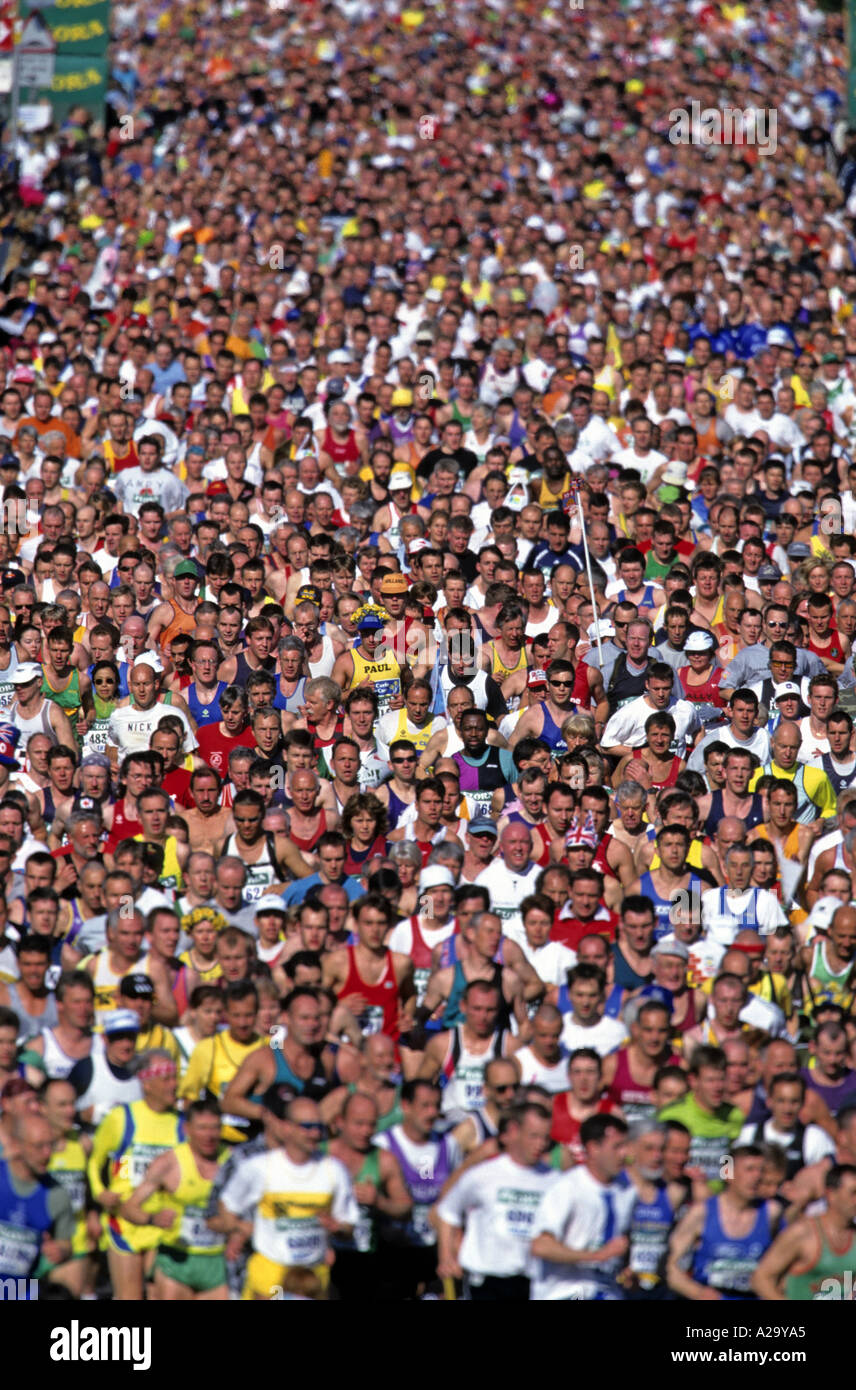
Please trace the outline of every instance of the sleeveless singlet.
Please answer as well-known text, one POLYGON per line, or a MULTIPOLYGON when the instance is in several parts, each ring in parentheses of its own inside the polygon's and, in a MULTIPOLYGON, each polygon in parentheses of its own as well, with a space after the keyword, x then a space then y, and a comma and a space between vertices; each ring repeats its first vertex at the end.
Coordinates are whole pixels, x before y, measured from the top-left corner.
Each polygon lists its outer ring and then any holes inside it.
POLYGON ((326 811, 322 808, 320 812, 319 825, 315 832, 307 838, 298 836, 292 827, 289 833, 289 839, 304 853, 311 853, 321 836, 326 832, 327 826, 326 811))
MULTIPOLYGON (((638 1120, 647 1120, 652 1118, 657 1108, 651 1099, 650 1088, 646 1088, 634 1079, 630 1069, 628 1047, 618 1048, 616 1055, 617 1061, 615 1076, 607 1092, 609 1099, 622 1110, 628 1123, 638 1120)), ((680 1066, 679 1058, 673 1055, 665 1065, 680 1066)))
POLYGON ((521 646, 516 663, 511 667, 507 666, 500 657, 495 644, 491 644, 491 674, 496 682, 500 685, 510 676, 528 667, 529 663, 525 644, 521 646))
MULTIPOLYGON (((174 835, 168 835, 164 847, 164 859, 162 872, 157 882, 160 888, 180 892, 183 885, 183 879, 177 851, 178 841, 174 835)), ((145 842, 145 835, 141 832, 133 837, 136 842, 145 842)))
POLYGON ((390 1243, 402 1243, 413 1246, 433 1246, 436 1242, 436 1234, 429 1220, 429 1213, 451 1173, 452 1168, 447 1136, 432 1134, 430 1138, 436 1145, 436 1157, 430 1171, 420 1163, 417 1167, 409 1161, 395 1126, 386 1131, 389 1148, 399 1163, 405 1184, 413 1200, 413 1206, 406 1222, 384 1223, 386 1240, 390 1243))
POLYGON ((10 982, 6 985, 9 1001, 9 1006, 19 1018, 19 1032, 18 1037, 19 1045, 25 1046, 27 1041, 40 1035, 43 1029, 55 1026, 59 1023, 55 996, 50 992, 45 999, 45 1011, 36 1017, 28 1014, 21 999, 15 982, 10 982))
MULTIPOLYGON (((797 805, 795 813, 795 819, 798 824, 811 823, 816 817, 816 807, 809 797, 805 787, 805 764, 798 764, 794 778, 780 778, 791 782, 797 793, 797 805)), ((778 776, 773 770, 773 763, 769 762, 761 768, 764 775, 778 776)), ((789 852, 786 857, 792 857, 789 852)))
POLYGON ((33 1275, 40 1262, 42 1237, 50 1232, 53 1224, 49 1209, 48 1196, 53 1179, 42 1179, 36 1184, 35 1190, 23 1198, 13 1187, 7 1161, 0 1161, 0 1277, 5 1278, 26 1279, 33 1275))
MULTIPOLYGON (((654 935, 656 941, 672 931, 671 913, 676 900, 681 902, 681 899, 665 899, 660 896, 654 885, 652 874, 650 870, 640 876, 640 893, 650 899, 656 914, 656 919, 654 935)), ((690 873, 688 886, 680 891, 693 899, 700 898, 705 886, 695 874, 690 873)))
POLYGON ((848 963, 842 970, 836 972, 831 969, 827 961, 824 940, 819 938, 815 945, 808 974, 811 979, 817 981, 820 985, 842 988, 846 987, 853 968, 853 962, 848 963))
POLYGON ((629 1267, 636 1275, 642 1289, 652 1289, 662 1282, 663 1273, 670 1235, 676 1221, 676 1214, 669 1199, 665 1182, 655 1183, 656 1195, 652 1202, 645 1202, 639 1196, 633 1210, 629 1235, 630 1242, 629 1267))
MULTIPOLYGON (((710 838, 714 836, 719 822, 725 815, 723 807, 723 794, 721 789, 717 789, 712 792, 710 809, 704 827, 704 834, 710 838)), ((764 822, 762 797, 756 792, 752 797, 752 801, 747 815, 739 818, 742 822, 747 833, 764 822)))
POLYGON ((16 648, 12 646, 9 650, 9 660, 8 665, 0 670, 0 716, 4 719, 8 718, 8 711, 16 697, 17 687, 11 682, 11 677, 17 669, 19 662, 16 648))
POLYGON ((684 692, 685 697, 694 704, 709 704, 721 709, 726 708, 720 689, 724 668, 720 666, 715 667, 710 675, 702 684, 689 686, 688 675, 691 668, 687 666, 678 669, 677 675, 684 692))
POLYGON ((388 710, 390 703, 401 692, 401 668, 399 662, 392 656, 387 656, 380 660, 369 661, 355 647, 351 652, 353 663, 353 670, 348 689, 353 690, 367 678, 371 681, 378 703, 378 718, 382 717, 388 710))
POLYGON ((315 1065, 312 1075, 306 1079, 298 1077, 286 1060, 282 1048, 274 1048, 275 1073, 274 1084, 286 1084, 291 1086, 300 1094, 311 1100, 319 1101, 327 1095, 332 1088, 325 1071, 320 1057, 315 1057, 315 1065))
POLYGON ((213 699, 204 704, 199 700, 196 683, 192 682, 187 686, 186 697, 188 708, 193 719, 197 725, 216 723, 222 721, 222 711, 220 705, 220 698, 226 687, 226 682, 218 681, 213 699))
POLYGON ((128 1073, 126 1068, 115 1068, 111 1066, 102 1047, 93 1046, 91 1057, 92 1073, 88 1087, 78 1100, 78 1110, 92 1109, 92 1123, 96 1126, 117 1105, 138 1100, 140 1096, 140 1084, 135 1075, 128 1073))
POLYGON ((478 762, 462 752, 453 753, 452 759, 457 765, 460 776, 460 790, 466 801, 471 820, 481 815, 489 816, 494 791, 505 786, 508 780, 502 767, 499 748, 489 744, 478 762))
MULTIPOLYGON (((331 1244, 335 1250, 370 1254, 376 1249, 378 1217, 376 1208, 359 1204, 359 1214, 350 1235, 334 1234, 331 1238, 331 1244)), ((377 1190, 381 1188, 380 1161, 380 1150, 373 1144, 365 1155, 359 1171, 352 1178, 352 1182, 356 1184, 367 1181, 372 1183, 377 1190)), ((325 1143, 321 1145, 321 1153, 329 1153, 329 1145, 325 1143)))
POLYGON ((179 1167, 180 1179, 175 1191, 166 1194, 169 1206, 178 1208, 173 1225, 163 1234, 161 1247, 168 1252, 170 1246, 177 1245, 183 1254, 209 1255, 218 1254, 224 1249, 225 1241, 223 1236, 211 1230, 206 1221, 206 1212, 214 1179, 204 1178, 199 1171, 195 1158, 188 1142, 184 1141, 176 1145, 174 1154, 179 1167))
POLYGON ((92 753, 105 753, 110 719, 117 704, 116 700, 105 701, 93 691, 92 696, 95 718, 83 738, 81 752, 84 757, 92 753))
POLYGON ((757 827, 758 837, 774 845, 774 849, 780 849, 784 858, 797 861, 799 846, 798 835, 799 827, 797 823, 783 842, 779 841, 773 842, 770 837, 768 827, 764 822, 757 827))
POLYGON ((300 708, 305 702, 304 692, 307 677, 300 677, 292 694, 287 696, 282 692, 281 675, 278 680, 273 702, 273 708, 295 714, 299 714, 300 708))
POLYGON ((614 714, 617 710, 645 693, 648 664, 643 671, 634 675, 627 670, 627 657, 623 651, 618 657, 612 669, 606 692, 610 715, 614 714))
POLYGON ((442 1096, 442 1110, 444 1114, 475 1111, 481 1108, 484 1102, 484 1071, 489 1061, 502 1057, 505 1034, 500 1028, 493 1034, 485 1051, 476 1055, 466 1050, 463 1039, 463 1024, 458 1024, 454 1029, 441 1074, 442 1096))
POLYGON ((195 613, 188 614, 171 601, 170 606, 173 613, 173 617, 170 623, 161 633, 158 639, 159 644, 164 652, 173 638, 181 634, 186 635, 192 635, 196 629, 197 623, 195 613))
POLYGON ((126 975, 138 972, 141 968, 141 962, 136 962, 119 975, 115 974, 109 966, 109 952, 105 949, 87 958, 79 963, 79 968, 85 969, 89 960, 95 959, 97 963, 93 978, 94 990, 94 1004, 96 1015, 105 1013, 116 1009, 118 1005, 118 986, 121 979, 126 975))
POLYGON ((787 1275, 785 1281, 785 1296, 788 1301, 823 1301, 830 1296, 824 1286, 828 1279, 840 1289, 844 1284, 848 1274, 852 1277, 854 1256, 852 1252, 853 1242, 852 1233, 844 1251, 838 1251, 829 1244, 819 1219, 814 1219, 820 1241, 820 1252, 815 1262, 809 1268, 797 1270, 787 1275))
POLYGON ((390 830, 394 829, 398 826, 401 816, 415 803, 402 801, 394 791, 391 785, 389 786, 388 817, 390 830))
POLYGON ((30 737, 37 733, 44 734, 54 746, 59 745, 59 739, 50 721, 48 698, 45 698, 39 710, 35 715, 26 718, 21 715, 19 709, 10 707, 8 714, 9 719, 20 732, 20 737, 16 752, 19 760, 26 750, 30 737))
POLYGON ((385 952, 385 970, 378 984, 370 984, 360 976, 356 963, 354 946, 348 946, 348 973, 344 983, 338 994, 339 999, 358 993, 365 999, 367 1007, 358 1019, 363 1036, 382 1033, 395 1041, 399 1038, 398 1015, 398 987, 390 951, 385 952))
MULTIPOLYGON (((672 757, 669 770, 665 779, 659 780, 652 780, 651 785, 653 789, 660 790, 674 786, 679 775, 681 759, 676 755, 672 757)), ((645 762, 640 754, 633 754, 631 761, 645 762)))
POLYGON ((735 934, 739 931, 746 930, 761 932, 763 924, 758 920, 757 909, 758 898, 763 889, 751 888, 749 900, 741 911, 735 911, 729 904, 726 887, 718 887, 717 892, 716 908, 707 925, 707 936, 712 935, 718 928, 720 932, 735 934))
MULTIPOLYGON (((852 769, 848 772, 839 772, 834 764, 830 753, 824 753, 821 758, 821 765, 829 780, 837 797, 843 790, 852 786, 856 781, 856 759, 852 769)), ((0 685, 0 691, 2 691, 2 685, 0 685)))
POLYGON ((72 1237, 72 1255, 82 1255, 89 1252, 90 1244, 85 1222, 86 1210, 87 1182, 86 1172, 88 1159, 76 1130, 70 1135, 66 1136, 63 1149, 54 1149, 48 1165, 48 1173, 65 1191, 69 1199, 75 1219, 75 1227, 72 1237))
POLYGON ((72 668, 71 674, 66 685, 60 691, 51 686, 46 673, 44 673, 40 692, 64 710, 73 722, 82 704, 79 675, 77 668, 72 668))
POLYGON ((833 1116, 837 1116, 842 1109, 856 1103, 856 1072, 850 1070, 840 1084, 834 1086, 819 1082, 816 1072, 811 1068, 802 1068, 801 1074, 807 1085, 821 1096, 833 1116))
POLYGON ((750 1288, 750 1279, 760 1259, 772 1241, 766 1204, 758 1205, 756 1220, 752 1230, 744 1237, 731 1238, 723 1231, 720 1221, 720 1198, 714 1195, 707 1201, 704 1227, 701 1239, 693 1258, 692 1277, 700 1283, 719 1291, 725 1300, 755 1300, 750 1288))
MULTIPOLYGON (((443 1015, 443 1029, 459 1026, 464 1020, 462 1002, 469 982, 464 972, 463 963, 457 958, 454 963, 454 973, 452 986, 443 1015)), ((507 1027, 510 1019, 510 1007, 504 997, 502 990, 503 963, 495 961, 493 968, 494 972, 492 978, 486 979, 485 983, 500 990, 501 1003, 497 1021, 500 1027, 507 1027)))
POLYGON ((327 677, 331 675, 335 662, 335 654, 329 634, 324 634, 322 641, 322 650, 321 655, 317 661, 309 661, 308 664, 311 678, 327 677))
POLYGON ((57 1042, 53 1029, 46 1027, 42 1030, 42 1036, 44 1040, 43 1053, 43 1060, 46 1074, 49 1080, 65 1080, 80 1059, 68 1057, 57 1042))
POLYGON ((236 657, 236 670, 233 683, 245 688, 249 675, 261 671, 271 675, 275 675, 275 659, 271 657, 266 658, 260 667, 251 667, 247 661, 244 652, 239 652, 236 657))
POLYGON ((259 860, 252 864, 247 862, 235 847, 236 834, 229 835, 223 850, 223 857, 234 855, 244 862, 247 875, 247 880, 243 892, 244 903, 249 904, 262 897, 270 886, 280 881, 282 876, 276 859, 274 838, 269 832, 265 834, 265 849, 259 860))

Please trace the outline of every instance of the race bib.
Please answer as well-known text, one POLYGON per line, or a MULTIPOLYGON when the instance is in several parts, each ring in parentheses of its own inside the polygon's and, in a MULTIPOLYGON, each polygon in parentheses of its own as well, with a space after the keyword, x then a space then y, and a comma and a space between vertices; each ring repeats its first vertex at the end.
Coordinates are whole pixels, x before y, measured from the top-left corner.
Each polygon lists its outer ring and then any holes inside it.
POLYGON ((39 1234, 28 1229, 4 1222, 0 1222, 0 1274, 8 1276, 21 1277, 28 1276, 39 1256, 39 1234))
POLYGON ((184 1209, 181 1221, 180 1238, 188 1247, 211 1249, 223 1247, 223 1237, 211 1230, 206 1221, 204 1208, 189 1206, 184 1209))

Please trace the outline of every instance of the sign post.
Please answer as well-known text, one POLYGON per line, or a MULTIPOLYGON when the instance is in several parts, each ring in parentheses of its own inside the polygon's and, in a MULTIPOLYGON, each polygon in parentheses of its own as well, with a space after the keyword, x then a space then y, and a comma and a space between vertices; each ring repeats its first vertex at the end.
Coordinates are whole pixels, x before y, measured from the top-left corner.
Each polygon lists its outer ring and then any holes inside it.
POLYGON ((856 130, 856 50, 854 46, 856 42, 856 0, 846 0, 845 8, 846 22, 847 56, 848 63, 847 70, 847 109, 848 125, 851 130, 856 130))
POLYGON ((14 53, 10 128, 13 160, 17 145, 21 88, 50 88, 54 77, 56 50, 56 44, 50 30, 42 17, 36 11, 27 18, 14 53))

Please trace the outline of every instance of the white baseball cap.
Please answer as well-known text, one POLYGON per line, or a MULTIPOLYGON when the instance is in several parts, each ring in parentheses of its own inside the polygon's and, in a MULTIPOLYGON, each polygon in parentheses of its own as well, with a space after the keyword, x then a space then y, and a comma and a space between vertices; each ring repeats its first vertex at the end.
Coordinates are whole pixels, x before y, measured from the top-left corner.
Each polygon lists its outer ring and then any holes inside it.
POLYGON ((275 912, 283 915, 287 915, 287 909, 282 898, 273 894, 266 894, 256 902, 254 911, 256 915, 261 915, 265 913, 275 912))
POLYGON ((455 887, 455 881, 450 870, 441 865, 431 865, 421 870, 419 881, 419 891, 422 892, 437 886, 455 887))
POLYGON ((15 685, 28 683, 37 678, 42 678, 44 673, 41 664, 31 661, 19 664, 16 669, 9 678, 10 682, 15 685))

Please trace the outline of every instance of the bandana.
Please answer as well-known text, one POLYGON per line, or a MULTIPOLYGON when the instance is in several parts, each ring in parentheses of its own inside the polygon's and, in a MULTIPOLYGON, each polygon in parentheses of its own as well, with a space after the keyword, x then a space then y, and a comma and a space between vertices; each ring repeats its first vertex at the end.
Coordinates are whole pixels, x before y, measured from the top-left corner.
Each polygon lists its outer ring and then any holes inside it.
POLYGON ((592 813, 588 811, 583 824, 574 823, 569 829, 565 838, 565 849, 584 847, 596 850, 598 843, 598 837, 596 832, 592 813))
POLYGON ((143 1079, 164 1078, 162 1079, 177 1077, 177 1068, 173 1062, 163 1059, 150 1062, 146 1067, 136 1074, 143 1079))

